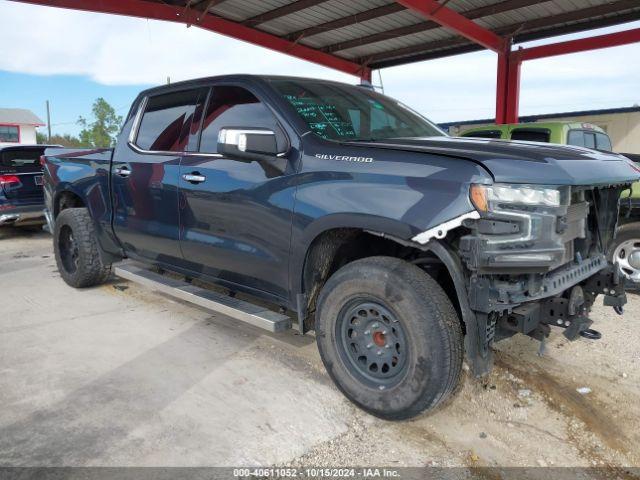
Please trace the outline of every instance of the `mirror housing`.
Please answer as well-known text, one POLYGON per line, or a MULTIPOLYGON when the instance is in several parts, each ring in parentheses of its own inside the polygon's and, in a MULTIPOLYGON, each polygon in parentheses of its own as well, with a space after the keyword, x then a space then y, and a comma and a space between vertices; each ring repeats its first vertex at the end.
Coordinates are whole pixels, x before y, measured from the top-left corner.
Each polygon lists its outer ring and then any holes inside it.
POLYGON ((266 129, 250 128, 231 128, 220 128, 218 136, 218 153, 238 158, 242 158, 252 160, 257 160, 275 157, 279 155, 276 135, 274 131, 266 129))

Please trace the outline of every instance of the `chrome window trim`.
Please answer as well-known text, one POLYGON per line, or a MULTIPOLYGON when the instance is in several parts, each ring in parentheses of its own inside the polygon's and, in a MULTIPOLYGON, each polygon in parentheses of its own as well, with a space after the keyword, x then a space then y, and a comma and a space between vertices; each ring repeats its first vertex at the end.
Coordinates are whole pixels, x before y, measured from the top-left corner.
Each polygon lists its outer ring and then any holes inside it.
MULTIPOLYGON (((214 153, 207 153, 199 151, 180 151, 171 151, 149 150, 139 147, 136 143, 144 112, 150 96, 146 95, 141 101, 134 117, 127 144, 131 149, 137 153, 145 155, 174 156, 200 157, 217 158, 223 158, 224 154, 214 153)), ((215 83, 199 88, 208 88, 209 90, 205 99, 204 107, 205 111, 208 105, 212 89, 218 86, 233 86, 245 89, 257 98, 272 114, 286 139, 287 147, 287 151, 277 154, 278 157, 284 157, 288 152, 291 147, 291 140, 286 130, 281 124, 278 114, 270 104, 262 100, 258 93, 248 86, 239 83, 227 82, 215 83)), ((198 148, 200 148, 202 133, 202 125, 199 125, 199 133, 198 148)), ((276 134, 272 130, 271 133, 276 134)))
POLYGON ((222 154, 202 153, 198 152, 172 151, 166 151, 146 150, 141 148, 134 143, 129 140, 128 146, 137 153, 142 154, 149 155, 172 156, 177 156, 190 157, 194 156, 201 157, 205 157, 220 158, 224 156, 222 154))
POLYGON ((148 150, 142 148, 136 144, 137 138, 142 121, 143 116, 150 96, 145 96, 140 103, 133 121, 128 140, 128 146, 137 153, 145 155, 174 156, 202 156, 214 158, 221 158, 222 154, 204 154, 199 152, 177 151, 148 150))
MULTIPOLYGON (((140 103, 137 110, 129 136, 129 143, 134 145, 137 138, 138 133, 142 118, 143 113, 146 107, 149 97, 145 96, 140 103)), ((144 149, 138 149, 142 151, 144 149)))

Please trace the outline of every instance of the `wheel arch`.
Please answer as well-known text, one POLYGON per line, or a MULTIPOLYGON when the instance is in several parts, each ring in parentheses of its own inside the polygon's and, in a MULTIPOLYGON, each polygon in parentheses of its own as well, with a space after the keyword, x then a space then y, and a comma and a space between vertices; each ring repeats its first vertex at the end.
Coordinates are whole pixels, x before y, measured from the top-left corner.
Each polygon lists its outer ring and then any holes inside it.
MULTIPOLYGON (((439 274, 437 279, 448 295, 459 315, 465 336, 465 354, 475 375, 482 375, 491 369, 491 358, 482 358, 479 347, 480 337, 478 320, 470 306, 467 293, 469 280, 460 259, 447 241, 450 237, 441 240, 433 239, 423 245, 412 241, 413 233, 409 226, 392 220, 381 221, 375 218, 364 219, 360 218, 361 222, 354 222, 352 216, 340 217, 341 222, 323 224, 328 228, 315 230, 309 240, 304 243, 302 261, 298 260, 294 276, 297 297, 298 314, 305 330, 313 328, 313 316, 315 309, 315 302, 325 282, 340 267, 357 259, 380 254, 394 256, 408 260, 416 256, 422 256, 430 263, 438 263, 444 268, 439 268, 437 272, 445 272, 445 276, 439 274), (367 248, 361 249, 364 244, 367 248)), ((433 276, 429 268, 423 268, 427 273, 433 276)), ((425 267, 418 261, 419 266, 425 267)))
MULTIPOLYGON (((400 221, 384 217, 366 214, 340 214, 327 215, 316 220, 306 227, 297 243, 294 247, 290 269, 290 285, 294 296, 305 292, 305 268, 317 249, 328 249, 335 248, 335 244, 330 247, 328 244, 333 244, 347 232, 374 232, 392 237, 403 238, 411 238, 415 231, 408 225, 400 221), (322 241, 327 241, 327 245, 323 245, 322 241)), ((326 259, 327 253, 321 256, 326 259)))
POLYGON ((86 208, 86 204, 81 195, 69 186, 66 186, 56 192, 52 203, 53 211, 53 219, 57 218, 60 212, 68 208, 86 208))

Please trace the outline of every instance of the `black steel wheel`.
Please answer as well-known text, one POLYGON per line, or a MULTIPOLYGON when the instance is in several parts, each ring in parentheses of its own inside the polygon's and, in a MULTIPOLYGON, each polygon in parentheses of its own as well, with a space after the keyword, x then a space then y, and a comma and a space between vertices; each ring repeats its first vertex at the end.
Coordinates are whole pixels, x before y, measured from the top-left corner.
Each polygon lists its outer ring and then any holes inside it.
POLYGON ((325 284, 318 298, 315 322, 316 338, 322 361, 337 387, 355 404, 374 415, 393 420, 410 418, 426 410, 433 410, 451 397, 460 381, 463 358, 463 338, 461 326, 454 307, 444 291, 433 279, 417 266, 396 258, 388 257, 370 257, 349 263, 333 274, 325 284))
POLYGON ((59 237, 57 241, 60 254, 60 259, 65 271, 71 274, 75 273, 78 269, 79 253, 78 245, 73 235, 73 232, 68 225, 63 225, 60 230, 59 237))
POLYGON ((379 301, 367 298, 352 300, 343 308, 336 324, 336 337, 341 338, 338 348, 344 359, 350 362, 356 372, 360 375, 363 382, 375 387, 382 388, 390 387, 399 382, 406 371, 408 352, 409 347, 402 324, 393 312, 379 301))

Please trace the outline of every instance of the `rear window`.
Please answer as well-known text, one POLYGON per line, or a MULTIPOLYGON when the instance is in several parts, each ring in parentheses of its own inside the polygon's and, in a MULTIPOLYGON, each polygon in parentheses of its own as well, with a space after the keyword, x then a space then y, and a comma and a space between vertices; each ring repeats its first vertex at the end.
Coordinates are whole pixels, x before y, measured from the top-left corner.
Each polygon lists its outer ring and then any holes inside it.
POLYGON ((579 146, 606 151, 612 151, 612 145, 609 136, 600 132, 581 130, 571 130, 568 135, 567 144, 572 145, 579 146))
POLYGON ((484 138, 495 139, 500 139, 502 136, 502 132, 499 130, 482 130, 480 131, 466 132, 461 135, 464 137, 484 138))
POLYGON ((601 133, 596 132, 595 134, 596 140, 596 148, 600 150, 608 151, 612 151, 612 146, 611 141, 608 135, 601 133))
POLYGON ((41 170, 40 157, 43 153, 43 149, 21 149, 15 150, 11 149, 0 152, 0 171, 36 171, 41 170))
POLYGON ((550 140, 550 131, 543 129, 520 128, 514 129, 511 133, 511 140, 529 141, 536 142, 541 142, 548 143, 550 140))
POLYGON ((568 135, 567 143, 570 145, 579 146, 580 146, 584 147, 585 145, 584 135, 583 131, 579 130, 571 130, 568 135))
POLYGON ((593 149, 597 148, 596 147, 596 143, 595 134, 590 132, 584 132, 584 141, 585 147, 593 149))
POLYGON ((149 151, 180 152, 186 150, 189 139, 191 123, 198 103, 203 101, 206 94, 206 89, 193 89, 149 97, 137 134, 136 145, 141 148, 149 151))

